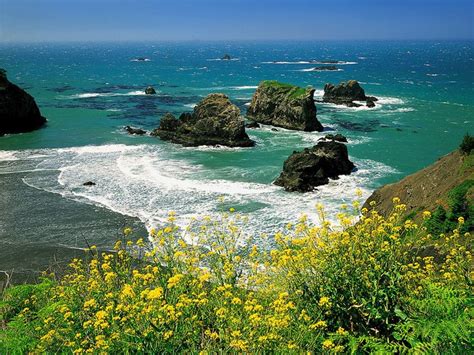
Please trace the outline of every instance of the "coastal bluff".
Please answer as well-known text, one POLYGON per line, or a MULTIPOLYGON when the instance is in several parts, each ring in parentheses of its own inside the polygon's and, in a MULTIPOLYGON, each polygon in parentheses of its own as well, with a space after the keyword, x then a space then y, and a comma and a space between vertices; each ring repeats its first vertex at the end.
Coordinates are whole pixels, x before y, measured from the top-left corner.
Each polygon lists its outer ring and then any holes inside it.
POLYGON ((29 132, 38 129, 46 123, 46 119, 42 116, 34 98, 22 89, 8 80, 6 72, 4 69, 0 69, 0 136, 7 134, 29 132))
POLYGON ((163 140, 169 141, 187 146, 211 145, 212 146, 219 145, 233 147, 252 147, 255 143, 250 139, 245 131, 245 124, 238 107, 231 103, 227 96, 219 93, 209 95, 201 101, 194 108, 193 112, 182 113, 179 118, 174 117, 170 112, 161 118, 159 126, 150 135, 157 136, 163 140))
POLYGON ((315 90, 312 88, 303 88, 289 84, 282 83, 275 81, 262 81, 254 94, 250 105, 247 111, 247 117, 256 122, 275 126, 293 130, 310 131, 322 131, 323 127, 316 117, 317 110, 314 101, 314 94, 315 90))
POLYGON ((375 190, 363 206, 371 210, 370 202, 376 202, 374 207, 382 216, 388 216, 393 209, 392 198, 397 197, 406 206, 405 217, 420 220, 422 211, 429 211, 435 215, 437 210, 448 218, 451 213, 453 221, 465 213, 466 225, 473 218, 474 184, 474 152, 463 153, 460 149, 445 155, 429 166, 410 175, 397 182, 385 185, 375 190))

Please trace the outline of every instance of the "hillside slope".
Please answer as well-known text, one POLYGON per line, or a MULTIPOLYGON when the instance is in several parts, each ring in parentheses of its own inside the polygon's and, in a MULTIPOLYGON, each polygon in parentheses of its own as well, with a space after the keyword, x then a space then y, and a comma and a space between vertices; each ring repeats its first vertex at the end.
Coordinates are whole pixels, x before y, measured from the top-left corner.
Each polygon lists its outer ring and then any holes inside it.
POLYGON ((474 151, 467 155, 457 150, 441 158, 431 165, 419 171, 404 178, 398 182, 386 185, 374 191, 365 204, 365 207, 369 208, 369 202, 375 201, 377 211, 386 217, 393 208, 392 198, 396 197, 400 198, 401 202, 406 204, 406 217, 414 218, 415 220, 420 218, 420 212, 427 210, 433 212, 439 209, 440 205, 448 213, 452 210, 453 213, 457 211, 455 203, 461 203, 464 210, 472 209, 474 194, 474 151))

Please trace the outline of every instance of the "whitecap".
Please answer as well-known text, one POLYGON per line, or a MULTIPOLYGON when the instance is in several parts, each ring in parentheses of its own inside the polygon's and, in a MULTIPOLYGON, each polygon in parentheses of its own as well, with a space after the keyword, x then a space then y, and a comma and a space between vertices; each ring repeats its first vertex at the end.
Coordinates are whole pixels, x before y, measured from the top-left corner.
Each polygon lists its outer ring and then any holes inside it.
POLYGON ((258 86, 245 85, 243 86, 239 86, 213 87, 201 88, 197 88, 197 90, 211 91, 212 90, 252 90, 257 89, 258 86))
POLYGON ((222 61, 226 62, 231 61, 238 61, 241 59, 239 58, 224 59, 220 58, 210 58, 212 59, 207 59, 207 61, 222 61))
POLYGON ((404 108, 398 108, 390 112, 400 113, 407 112, 412 112, 416 111, 416 109, 411 107, 408 107, 404 108))
POLYGON ((149 62, 152 60, 148 58, 138 59, 140 58, 136 58, 129 60, 132 62, 149 62))
POLYGON ((381 96, 376 98, 378 98, 378 101, 376 101, 376 105, 378 102, 378 104, 397 105, 401 105, 405 103, 404 100, 401 99, 396 97, 387 97, 381 96))
POLYGON ((361 81, 358 83, 366 85, 372 85, 379 86, 383 85, 381 83, 373 82, 365 82, 361 81))
POLYGON ((334 70, 330 70, 318 69, 317 68, 316 66, 315 68, 301 69, 297 71, 304 72, 332 72, 337 72, 344 71, 344 70, 339 68, 334 70))
POLYGON ((265 61, 267 62, 262 62, 262 64, 297 64, 314 64, 313 62, 309 61, 265 61))
POLYGON ((262 62, 262 64, 267 64, 288 65, 293 65, 310 64, 331 65, 353 65, 358 64, 357 62, 353 61, 340 61, 332 62, 324 61, 313 60, 309 61, 270 61, 262 62))
POLYGON ((60 96, 60 98, 65 99, 82 99, 100 97, 105 97, 126 96, 139 96, 146 95, 144 91, 138 90, 134 91, 132 91, 125 93, 94 93, 96 92, 87 93, 75 94, 67 96, 60 96))
POLYGON ((0 149, 0 161, 14 161, 19 160, 15 155, 15 153, 11 151, 1 151, 0 149))

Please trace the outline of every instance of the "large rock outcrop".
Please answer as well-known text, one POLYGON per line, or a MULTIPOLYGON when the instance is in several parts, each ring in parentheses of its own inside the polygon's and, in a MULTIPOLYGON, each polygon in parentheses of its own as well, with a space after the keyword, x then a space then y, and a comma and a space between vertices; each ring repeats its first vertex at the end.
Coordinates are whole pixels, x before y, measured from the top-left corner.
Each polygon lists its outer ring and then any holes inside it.
POLYGON ((5 134, 27 132, 38 129, 47 122, 46 120, 42 115, 32 96, 17 86, 13 84, 7 79, 6 72, 2 69, 0 69, 0 136, 5 134))
POLYGON ((366 95, 364 90, 356 80, 350 80, 346 82, 342 82, 337 85, 332 84, 328 82, 324 87, 323 102, 327 102, 342 105, 346 105, 350 107, 355 107, 362 106, 354 101, 366 101, 368 107, 373 107, 375 106, 374 102, 377 101, 377 98, 366 95))
POLYGON ((240 114, 239 108, 230 102, 229 98, 223 94, 217 93, 215 94, 210 94, 197 105, 192 113, 183 113, 178 119, 169 113, 162 117, 158 128, 153 131, 151 135, 160 137, 161 139, 170 141, 187 146, 212 145, 221 145, 233 147, 249 147, 254 145, 254 142, 250 139, 245 131, 244 121, 240 114))
POLYGON ((300 152, 295 152, 284 162, 283 171, 274 183, 279 186, 283 186, 288 191, 294 191, 305 192, 312 191, 316 186, 327 184, 330 178, 337 179, 339 175, 346 175, 351 173, 355 167, 348 157, 348 151, 346 145, 332 140, 327 142, 320 142, 315 146, 311 148, 307 148, 300 152))
POLYGON ((259 123, 272 125, 288 129, 307 131, 322 131, 323 127, 316 117, 316 107, 314 103, 314 89, 310 88, 305 89, 297 86, 281 83, 274 81, 262 81, 253 96, 251 103, 247 111, 247 116, 251 119, 259 123))

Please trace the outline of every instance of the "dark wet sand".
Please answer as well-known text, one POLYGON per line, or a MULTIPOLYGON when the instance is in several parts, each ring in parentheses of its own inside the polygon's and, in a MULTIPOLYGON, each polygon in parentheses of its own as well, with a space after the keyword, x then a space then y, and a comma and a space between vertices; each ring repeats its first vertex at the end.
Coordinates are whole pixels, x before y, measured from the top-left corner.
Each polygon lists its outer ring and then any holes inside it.
MULTIPOLYGON (((91 205, 64 198, 59 195, 35 189, 24 184, 21 180, 24 174, 18 173, 0 175, 0 270, 13 273, 12 282, 16 283, 35 280, 40 272, 54 265, 56 269, 65 265, 71 258, 84 256, 85 252, 78 248, 85 248, 89 245, 95 245, 100 249, 106 249, 111 248, 116 240, 121 237, 123 228, 129 226, 133 228, 135 235, 145 237, 147 233, 143 225, 138 219, 116 213, 104 208, 91 205)), ((4 279, 4 275, 0 275, 0 279, 4 279)))

